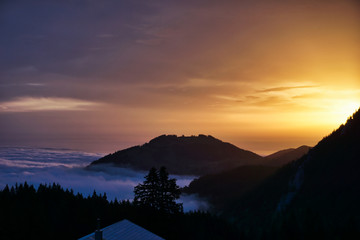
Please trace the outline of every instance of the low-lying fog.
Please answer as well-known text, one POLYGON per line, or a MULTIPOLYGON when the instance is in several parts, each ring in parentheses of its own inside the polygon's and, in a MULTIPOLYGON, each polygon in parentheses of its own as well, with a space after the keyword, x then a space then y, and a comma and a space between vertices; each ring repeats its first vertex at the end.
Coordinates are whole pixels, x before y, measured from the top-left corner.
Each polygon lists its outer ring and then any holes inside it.
MULTIPOLYGON (((37 186, 41 183, 58 183, 64 188, 72 188, 75 192, 79 192, 86 196, 92 194, 94 190, 98 193, 106 193, 109 200, 118 199, 118 200, 127 199, 133 200, 133 187, 142 182, 147 172, 143 171, 135 171, 130 169, 109 167, 104 171, 97 172, 84 170, 85 166, 103 155, 97 154, 81 152, 63 149, 14 148, 6 148, 2 147, 0 150, 0 189, 4 188, 7 183, 10 186, 16 183, 23 183, 26 181, 30 184, 37 186)), ((178 202, 183 202, 185 212, 198 209, 203 210, 207 208, 207 203, 199 199, 192 195, 188 196, 182 196, 178 202)), ((177 179, 177 183, 181 188, 187 185, 197 176, 181 176, 171 175, 171 177, 177 179)))

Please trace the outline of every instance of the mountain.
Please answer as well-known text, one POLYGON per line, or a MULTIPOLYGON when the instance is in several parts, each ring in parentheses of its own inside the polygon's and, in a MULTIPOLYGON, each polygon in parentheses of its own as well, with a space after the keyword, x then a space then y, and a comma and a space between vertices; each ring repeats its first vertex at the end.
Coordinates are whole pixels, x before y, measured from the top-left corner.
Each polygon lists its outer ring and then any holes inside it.
POLYGON ((148 171, 152 167, 158 168, 162 166, 166 167, 170 173, 174 174, 189 175, 201 175, 218 172, 238 167, 244 165, 259 164, 263 158, 255 153, 241 149, 229 143, 224 142, 211 136, 202 135, 196 136, 183 136, 179 137, 175 135, 162 135, 155 138, 141 146, 137 146, 126 149, 110 154, 91 163, 88 169, 93 169, 102 164, 112 164, 119 167, 127 167, 135 169, 148 171))
POLYGON ((225 205, 231 203, 233 199, 239 198, 247 192, 255 187, 268 177, 275 173, 278 168, 288 163, 299 159, 305 155, 311 148, 307 146, 302 146, 295 149, 293 148, 282 150, 267 156, 262 159, 261 164, 263 165, 255 165, 241 166, 234 169, 228 170, 218 173, 206 175, 200 177, 192 181, 189 186, 184 188, 182 192, 189 194, 198 194, 200 197, 205 198, 217 209, 221 209, 225 205))
POLYGON ((275 173, 278 167, 254 165, 250 166, 242 166, 219 173, 206 175, 192 181, 189 186, 182 189, 182 192, 188 194, 196 194, 201 197, 207 199, 211 203, 215 210, 222 209, 224 205, 231 204, 233 199, 236 199, 242 196, 248 191, 252 189, 259 184, 265 179, 275 173))
POLYGON ((308 153, 308 152, 311 148, 311 147, 303 145, 295 149, 291 148, 279 151, 265 157, 264 160, 264 164, 270 166, 282 166, 292 161, 300 159, 303 156, 308 153))
POLYGON ((223 211, 226 216, 236 220, 239 227, 247 230, 252 240, 266 236, 266 239, 360 239, 360 133, 360 109, 347 120, 346 124, 342 125, 328 136, 324 138, 303 157, 284 166, 256 187, 239 198, 234 198, 232 203, 224 207, 223 211))

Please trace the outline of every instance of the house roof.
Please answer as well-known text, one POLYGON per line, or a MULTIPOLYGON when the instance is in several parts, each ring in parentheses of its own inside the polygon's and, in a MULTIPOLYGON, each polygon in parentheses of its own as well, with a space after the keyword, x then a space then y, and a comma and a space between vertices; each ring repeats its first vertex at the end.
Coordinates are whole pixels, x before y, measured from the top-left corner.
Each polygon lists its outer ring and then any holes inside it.
MULTIPOLYGON (((126 220, 123 220, 108 226, 102 229, 103 233, 103 240, 164 240, 164 239, 145 229, 125 219, 126 220)), ((94 240, 95 238, 95 233, 92 233, 88 235, 78 239, 79 240, 94 240)))

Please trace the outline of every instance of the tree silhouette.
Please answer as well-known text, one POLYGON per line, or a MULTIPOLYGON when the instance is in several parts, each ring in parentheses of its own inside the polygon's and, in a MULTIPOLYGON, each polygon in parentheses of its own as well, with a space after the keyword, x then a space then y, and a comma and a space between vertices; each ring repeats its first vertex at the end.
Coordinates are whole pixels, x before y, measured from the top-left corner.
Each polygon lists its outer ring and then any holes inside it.
POLYGON ((134 204, 140 206, 155 209, 167 213, 178 213, 183 212, 183 208, 181 203, 176 203, 176 199, 180 198, 180 188, 176 183, 176 179, 169 179, 169 174, 165 167, 161 167, 159 171, 155 168, 151 168, 149 172, 145 177, 145 181, 141 184, 137 185, 134 189, 134 204))
POLYGON ((149 207, 157 209, 159 208, 159 205, 157 199, 159 199, 159 179, 158 174, 156 168, 151 168, 149 172, 145 177, 146 180, 141 184, 137 185, 134 189, 134 195, 135 193, 134 202, 137 206, 138 205, 149 207))

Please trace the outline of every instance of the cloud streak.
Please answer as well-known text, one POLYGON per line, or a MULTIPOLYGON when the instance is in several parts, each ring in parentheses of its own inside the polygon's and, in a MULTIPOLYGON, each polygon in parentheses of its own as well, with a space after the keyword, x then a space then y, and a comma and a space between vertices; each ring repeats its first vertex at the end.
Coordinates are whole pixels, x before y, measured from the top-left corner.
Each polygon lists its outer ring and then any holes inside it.
POLYGON ((96 106, 100 105, 97 103, 81 100, 69 98, 43 97, 44 98, 25 97, 21 97, 23 98, 18 98, 14 100, 0 103, 0 112, 26 112, 49 111, 81 111, 88 110, 96 106))
POLYGON ((257 91, 260 92, 275 92, 291 90, 295 89, 299 89, 314 88, 318 87, 319 86, 312 85, 306 86, 307 85, 303 86, 294 86, 278 87, 269 88, 262 90, 257 91))

